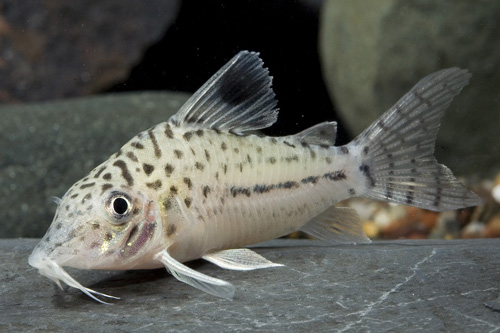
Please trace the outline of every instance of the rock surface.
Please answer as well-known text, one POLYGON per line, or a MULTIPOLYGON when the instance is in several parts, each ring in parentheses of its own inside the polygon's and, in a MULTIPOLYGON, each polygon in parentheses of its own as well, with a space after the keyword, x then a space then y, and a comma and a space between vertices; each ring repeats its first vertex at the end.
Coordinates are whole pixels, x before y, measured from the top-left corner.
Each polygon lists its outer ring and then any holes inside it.
POLYGON ((205 294, 176 280, 164 270, 112 272, 69 270, 71 274, 82 284, 102 292, 121 297, 113 306, 100 305, 75 289, 61 291, 50 281, 28 266, 27 258, 38 240, 28 239, 0 240, 0 332, 67 331, 110 331, 131 332, 140 330, 186 332, 201 330, 205 332, 236 331, 270 331, 283 332, 313 330, 318 332, 333 331, 460 331, 475 332, 494 331, 500 329, 500 309, 498 277, 500 273, 499 240, 433 241, 408 241, 376 242, 366 245, 342 245, 326 247, 314 241, 275 240, 259 246, 256 251, 273 261, 285 264, 285 267, 246 272, 228 271, 201 261, 192 262, 190 266, 206 274, 232 282, 237 288, 234 300, 229 301, 205 294))
POLYGON ((400 0, 385 0, 373 2, 358 0, 351 1, 327 0, 324 5, 321 19, 320 52, 325 80, 345 126, 356 136, 381 114, 390 107, 424 76, 443 68, 456 66, 469 69, 473 76, 470 83, 455 100, 441 122, 441 129, 438 137, 436 153, 438 160, 448 166, 459 175, 480 175, 484 177, 494 175, 500 162, 499 100, 500 72, 496 70, 500 65, 500 45, 497 41, 500 33, 500 2, 494 1, 473 2, 468 1, 439 2, 428 0, 415 2, 400 0))
POLYGON ((2 79, 0 83, 0 102, 35 101, 82 95, 100 91, 126 78, 133 65, 139 61, 145 49, 158 40, 176 17, 180 0, 152 0, 145 2, 126 0, 112 0, 100 1, 74 0, 69 2, 64 0, 52 0, 50 1, 2 1, 0 8, 0 72, 2 79))
POLYGON ((52 196, 61 197, 72 184, 83 177, 96 166, 105 160, 136 134, 166 120, 179 109, 188 97, 185 93, 149 93, 119 94, 38 104, 27 104, 16 106, 4 106, 0 108, 2 119, 0 123, 0 149, 2 156, 0 160, 0 220, 2 224, 0 231, 0 238, 17 237, 42 237, 52 220, 56 206, 51 201, 52 196))

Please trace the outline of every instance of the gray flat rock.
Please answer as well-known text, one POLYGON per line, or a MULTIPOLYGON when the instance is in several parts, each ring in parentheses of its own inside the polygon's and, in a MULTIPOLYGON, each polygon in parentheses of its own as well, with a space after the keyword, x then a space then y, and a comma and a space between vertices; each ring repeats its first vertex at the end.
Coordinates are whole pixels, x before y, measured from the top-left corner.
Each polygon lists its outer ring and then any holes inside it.
POLYGON ((2 118, 0 125, 0 220, 2 224, 0 231, 0 238, 25 237, 42 237, 53 219, 56 207, 51 200, 52 195, 61 197, 73 183, 82 178, 138 133, 166 120, 175 113, 189 96, 182 93, 160 92, 114 94, 42 103, 6 106, 0 107, 2 118))
POLYGON ((176 280, 163 270, 113 272, 68 270, 79 282, 98 291, 121 297, 112 306, 100 305, 75 289, 59 290, 54 283, 41 276, 27 264, 27 258, 37 241, 32 239, 0 239, 0 331, 107 331, 130 332, 143 330, 158 331, 190 332, 201 329, 205 332, 236 331, 318 331, 443 331, 492 332, 500 329, 499 283, 500 271, 500 244, 499 240, 409 241, 374 242, 368 245, 321 246, 320 242, 301 240, 277 240, 259 245, 256 251, 273 261, 285 264, 285 267, 245 272, 223 270, 207 262, 195 261, 190 266, 206 274, 232 282, 237 289, 234 301, 223 300, 201 292, 176 280))

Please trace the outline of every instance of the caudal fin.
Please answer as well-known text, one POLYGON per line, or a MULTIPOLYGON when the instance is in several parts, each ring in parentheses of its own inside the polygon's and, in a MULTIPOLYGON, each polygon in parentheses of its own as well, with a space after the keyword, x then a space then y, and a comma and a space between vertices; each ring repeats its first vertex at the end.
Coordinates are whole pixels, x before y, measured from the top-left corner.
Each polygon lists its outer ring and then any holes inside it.
POLYGON ((363 197, 399 203, 437 211, 451 210, 483 204, 477 195, 460 184, 447 167, 438 163, 433 155, 440 119, 453 99, 469 81, 471 75, 467 70, 456 68, 442 70, 427 76, 419 82, 390 109, 348 145, 359 151, 360 159, 359 170, 366 180, 366 190, 363 197))

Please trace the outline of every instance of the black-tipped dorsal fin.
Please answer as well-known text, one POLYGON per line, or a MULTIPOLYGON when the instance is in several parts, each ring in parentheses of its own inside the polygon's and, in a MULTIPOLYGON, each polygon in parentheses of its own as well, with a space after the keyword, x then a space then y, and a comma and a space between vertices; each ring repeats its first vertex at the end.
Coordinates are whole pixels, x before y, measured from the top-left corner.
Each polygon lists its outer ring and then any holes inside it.
POLYGON ((278 115, 277 102, 271 86, 272 80, 267 69, 263 67, 263 62, 259 57, 258 53, 246 51, 241 51, 235 56, 205 83, 181 108, 178 113, 170 118, 170 122, 179 126, 190 126, 204 128, 211 128, 240 134, 247 131, 262 129, 271 126, 276 120, 278 115))
POLYGON ((331 146, 335 145, 337 124, 336 122, 323 122, 302 131, 295 135, 300 141, 315 145, 327 145, 331 146))

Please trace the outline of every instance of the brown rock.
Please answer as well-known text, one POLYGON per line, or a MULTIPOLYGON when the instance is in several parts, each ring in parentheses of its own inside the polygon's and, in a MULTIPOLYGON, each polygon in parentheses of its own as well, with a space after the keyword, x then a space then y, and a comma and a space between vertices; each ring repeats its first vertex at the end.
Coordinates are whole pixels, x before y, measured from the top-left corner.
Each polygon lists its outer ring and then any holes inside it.
POLYGON ((146 48, 159 39, 176 16, 179 0, 152 0, 147 2, 110 0, 89 2, 84 0, 65 1, 60 0, 50 1, 15 1, 3 2, 0 6, 0 74, 2 78, 0 82, 0 102, 36 101, 88 94, 98 92, 125 78, 131 68, 140 58, 146 48))

